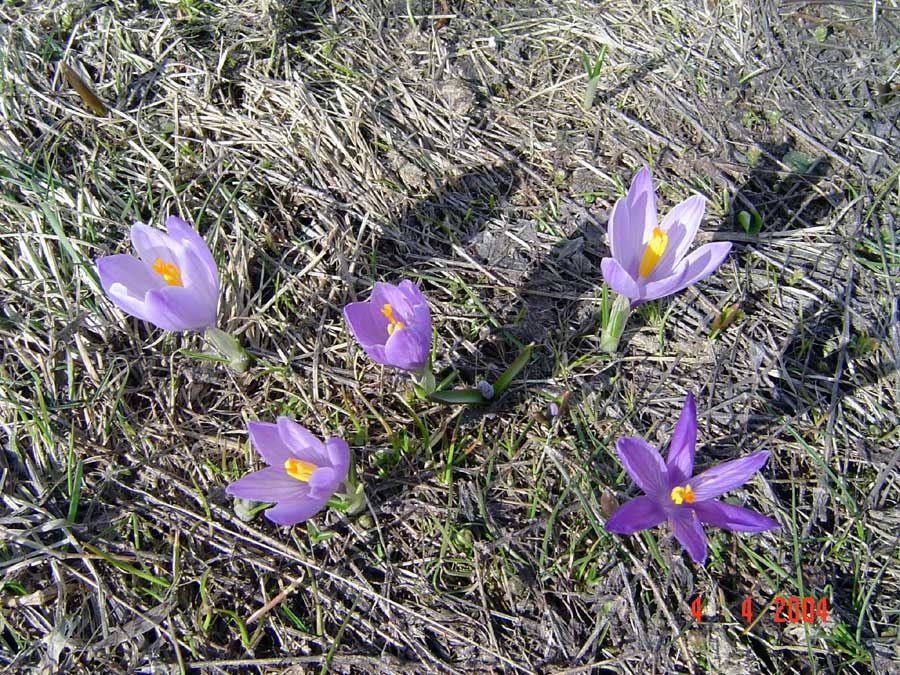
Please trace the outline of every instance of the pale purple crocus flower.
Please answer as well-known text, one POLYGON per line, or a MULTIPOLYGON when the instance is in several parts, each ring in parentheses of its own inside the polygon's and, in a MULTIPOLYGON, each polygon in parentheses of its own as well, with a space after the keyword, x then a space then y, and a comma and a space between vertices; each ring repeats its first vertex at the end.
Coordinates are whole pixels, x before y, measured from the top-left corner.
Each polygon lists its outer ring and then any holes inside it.
POLYGON ((605 530, 620 534, 629 534, 655 526, 667 520, 675 536, 696 563, 704 565, 707 558, 707 541, 702 527, 703 523, 734 531, 759 532, 781 527, 776 521, 748 509, 717 500, 718 496, 745 483, 767 460, 769 452, 762 451, 712 467, 696 476, 692 476, 697 432, 696 411, 693 396, 689 393, 672 436, 667 461, 663 460, 658 450, 639 437, 624 437, 616 442, 616 452, 628 473, 645 494, 623 504, 606 521, 605 530))
POLYGON ((344 316, 351 331, 367 355, 378 363, 408 371, 422 371, 427 368, 431 347, 431 316, 425 297, 418 287, 410 281, 404 280, 397 285, 377 282, 368 301, 347 304, 344 308, 344 316))
POLYGON ((138 257, 124 254, 102 257, 96 261, 96 268, 103 290, 113 303, 128 314, 147 321, 164 330, 176 331, 201 330, 215 326, 219 289, 219 274, 214 260, 206 243, 193 228, 178 216, 169 216, 165 222, 167 233, 140 223, 135 223, 131 229, 131 238, 138 257))
POLYGON ((617 200, 609 217, 608 234, 611 257, 602 258, 601 269, 603 276, 610 288, 631 300, 632 307, 643 302, 672 294, 693 284, 709 275, 718 268, 732 247, 731 242, 716 242, 705 244, 688 255, 688 251, 696 235, 705 210, 705 198, 699 194, 690 197, 673 208, 659 224, 657 217, 656 198, 649 170, 645 165, 636 175, 626 196, 617 200))
POLYGON ((270 521, 280 525, 292 525, 305 521, 324 508, 330 498, 347 478, 350 465, 350 451, 347 443, 339 437, 329 438, 323 443, 305 428, 287 417, 279 417, 276 423, 248 422, 248 431, 252 444, 269 466, 247 475, 227 486, 226 492, 235 497, 260 502, 276 502, 276 505, 266 510, 264 514, 270 521))

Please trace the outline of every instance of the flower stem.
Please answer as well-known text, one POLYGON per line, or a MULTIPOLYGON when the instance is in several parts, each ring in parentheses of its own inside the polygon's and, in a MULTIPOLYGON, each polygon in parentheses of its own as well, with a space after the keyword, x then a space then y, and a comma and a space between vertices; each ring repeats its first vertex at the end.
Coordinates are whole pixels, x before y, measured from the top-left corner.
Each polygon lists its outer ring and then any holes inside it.
POLYGON ((424 400, 436 390, 436 381, 431 366, 431 359, 418 371, 412 372, 411 376, 417 396, 424 400))
POLYGON ((246 371, 249 366, 250 356, 241 346, 237 339, 231 335, 213 326, 209 326, 205 331, 204 336, 220 356, 227 361, 229 366, 238 373, 242 373, 246 371))
POLYGON ((630 306, 631 302, 628 297, 621 295, 617 295, 609 312, 601 337, 600 346, 603 351, 611 354, 617 351, 620 339, 624 330, 625 324, 630 313, 630 306))

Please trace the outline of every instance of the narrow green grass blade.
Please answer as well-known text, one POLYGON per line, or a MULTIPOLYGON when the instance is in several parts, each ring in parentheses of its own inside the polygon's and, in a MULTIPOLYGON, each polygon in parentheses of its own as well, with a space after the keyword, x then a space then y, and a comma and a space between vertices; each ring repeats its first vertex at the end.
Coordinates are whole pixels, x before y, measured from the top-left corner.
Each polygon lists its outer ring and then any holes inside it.
POLYGON ((46 204, 42 204, 41 207, 46 221, 59 239, 61 247, 68 255, 75 266, 83 269, 92 281, 96 290, 100 291, 100 283, 92 264, 84 259, 80 252, 75 249, 63 229, 56 213, 46 204))
POLYGON ((118 560, 109 554, 83 541, 82 545, 85 549, 98 556, 110 564, 124 571, 139 577, 153 584, 168 588, 172 583, 167 579, 153 575, 122 561, 118 560))
POLYGON ((69 507, 67 516, 67 520, 74 523, 77 514, 83 477, 84 461, 80 461, 76 464, 74 475, 72 479, 69 497, 69 507))
POLYGON ((500 376, 493 385, 495 396, 500 396, 510 383, 519 373, 529 361, 535 345, 532 343, 525 346, 517 357, 513 362, 500 376))
POLYGON ((485 400, 479 389, 464 389, 462 390, 436 391, 428 396, 428 400, 454 405, 475 404, 485 403, 485 400))

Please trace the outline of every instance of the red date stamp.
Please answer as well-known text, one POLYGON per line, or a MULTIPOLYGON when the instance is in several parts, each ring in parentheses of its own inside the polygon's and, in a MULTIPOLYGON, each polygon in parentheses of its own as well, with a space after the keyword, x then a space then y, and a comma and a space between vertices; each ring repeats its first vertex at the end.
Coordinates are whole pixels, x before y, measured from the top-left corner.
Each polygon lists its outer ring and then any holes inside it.
MULTIPOLYGON (((786 598, 779 595, 773 599, 772 604, 774 611, 773 622, 778 623, 812 623, 816 621, 827 621, 828 615, 828 601, 826 597, 817 599, 811 596, 790 596, 786 598)), ((749 624, 754 621, 752 597, 745 597, 740 606, 740 614, 749 624)), ((697 595, 691 602, 691 616, 699 623, 703 617, 702 596, 697 595)))

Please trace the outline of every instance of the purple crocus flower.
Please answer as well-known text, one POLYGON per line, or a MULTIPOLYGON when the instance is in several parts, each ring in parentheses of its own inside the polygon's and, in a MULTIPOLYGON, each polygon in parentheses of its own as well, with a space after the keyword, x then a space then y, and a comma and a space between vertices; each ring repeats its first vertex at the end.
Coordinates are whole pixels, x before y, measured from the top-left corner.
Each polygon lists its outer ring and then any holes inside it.
POLYGON ((149 322, 162 329, 174 331, 199 330, 215 325, 219 288, 219 277, 215 262, 205 241, 181 218, 170 216, 165 221, 167 233, 137 222, 131 227, 131 238, 138 257, 124 254, 102 257, 95 263, 102 288, 115 305, 127 313, 149 322))
POLYGON ((425 297, 415 284, 405 279, 396 286, 377 281, 368 301, 347 304, 344 308, 345 318, 354 336, 368 356, 379 363, 409 371, 420 371, 427 366, 431 347, 431 317, 425 297))
POLYGON ((769 453, 762 450, 745 457, 720 464, 692 477, 697 430, 695 401, 689 392, 672 437, 668 457, 665 463, 657 449, 638 437, 620 438, 616 444, 616 451, 625 469, 645 494, 626 502, 610 516, 605 525, 607 531, 625 535, 653 527, 667 519, 675 535, 694 561, 702 565, 707 560, 707 544, 702 522, 733 531, 758 532, 781 527, 776 521, 748 509, 716 500, 718 496, 745 483, 767 460, 769 453))
POLYGON ((649 170, 645 165, 636 175, 626 196, 617 200, 609 217, 608 236, 612 257, 603 258, 601 262, 602 275, 611 289, 632 300, 632 307, 642 302, 672 294, 708 276, 722 263, 732 246, 731 242, 715 242, 704 245, 688 255, 688 251, 696 235, 705 210, 705 199, 700 195, 695 195, 675 206, 658 224, 655 194, 649 170))
POLYGON ((281 525, 291 525, 305 521, 321 510, 347 477, 350 463, 350 451, 347 443, 339 437, 329 438, 323 443, 305 428, 287 417, 279 417, 276 423, 248 422, 248 430, 252 444, 269 466, 247 475, 228 485, 225 492, 239 498, 262 502, 278 502, 275 506, 265 510, 265 516, 274 523, 281 525))

